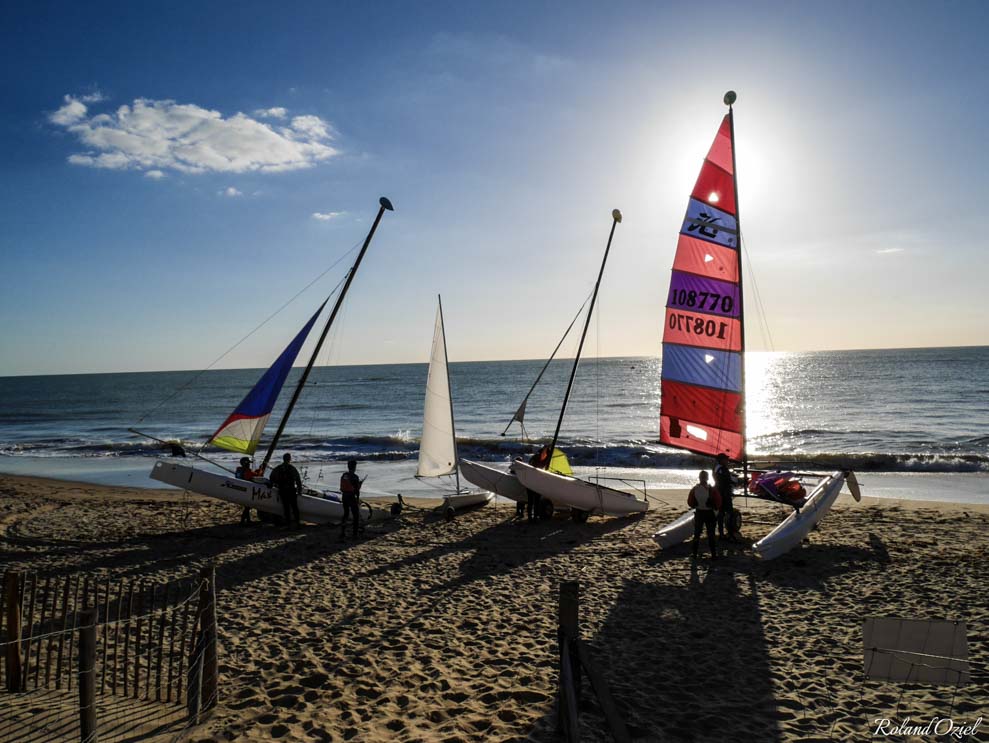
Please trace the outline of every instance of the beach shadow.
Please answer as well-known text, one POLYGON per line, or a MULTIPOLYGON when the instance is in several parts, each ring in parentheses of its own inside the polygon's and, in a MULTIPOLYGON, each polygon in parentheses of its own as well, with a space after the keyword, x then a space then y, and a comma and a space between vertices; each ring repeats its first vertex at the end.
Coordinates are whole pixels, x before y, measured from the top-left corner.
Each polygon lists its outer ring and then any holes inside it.
MULTIPOLYGON (((768 642, 764 632, 756 581, 751 576, 743 582, 747 590, 740 590, 735 575, 706 560, 693 561, 685 583, 669 585, 628 579, 598 633, 584 638, 598 667, 606 679, 633 741, 705 741, 756 740, 771 743, 782 740, 771 672, 768 642)), ((588 739, 611 739, 589 684, 584 681, 580 722, 582 735, 588 739)), ((537 725, 536 731, 552 731, 556 720, 547 717, 537 725)), ((581 591, 592 591, 594 586, 582 586, 581 591)))

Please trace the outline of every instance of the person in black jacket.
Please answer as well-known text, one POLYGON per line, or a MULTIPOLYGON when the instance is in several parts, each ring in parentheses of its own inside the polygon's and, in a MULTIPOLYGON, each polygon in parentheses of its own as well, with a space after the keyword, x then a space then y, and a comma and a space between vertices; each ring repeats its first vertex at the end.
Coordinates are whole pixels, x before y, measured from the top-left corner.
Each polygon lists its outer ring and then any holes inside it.
POLYGON ((341 476, 340 488, 341 492, 344 512, 341 524, 341 538, 345 537, 348 517, 353 517, 353 536, 358 537, 360 525, 359 510, 359 500, 362 481, 356 473, 357 460, 348 460, 348 471, 341 476))
POLYGON ((300 514, 298 504, 298 497, 302 491, 302 481, 299 472, 291 463, 291 456, 288 452, 283 457, 283 463, 277 466, 272 472, 270 477, 272 484, 278 488, 283 507, 283 513, 286 524, 299 529, 300 523, 300 514))
POLYGON ((716 458, 717 464, 714 470, 715 485, 721 497, 721 507, 718 512, 717 519, 718 530, 720 539, 725 539, 725 533, 727 528, 728 539, 733 542, 735 538, 733 523, 733 489, 736 479, 729 467, 729 460, 726 454, 720 452, 716 458))

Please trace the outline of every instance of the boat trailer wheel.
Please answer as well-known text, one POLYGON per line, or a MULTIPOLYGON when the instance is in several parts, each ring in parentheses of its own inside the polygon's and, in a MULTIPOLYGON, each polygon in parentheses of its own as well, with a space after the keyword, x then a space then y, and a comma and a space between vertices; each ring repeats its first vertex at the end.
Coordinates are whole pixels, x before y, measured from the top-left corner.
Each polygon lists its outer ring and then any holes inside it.
POLYGON ((571 516, 574 522, 579 523, 586 523, 590 514, 589 511, 578 509, 571 509, 571 516))
POLYGON ((444 515, 446 521, 451 522, 455 519, 455 510, 452 506, 448 506, 445 510, 444 515))

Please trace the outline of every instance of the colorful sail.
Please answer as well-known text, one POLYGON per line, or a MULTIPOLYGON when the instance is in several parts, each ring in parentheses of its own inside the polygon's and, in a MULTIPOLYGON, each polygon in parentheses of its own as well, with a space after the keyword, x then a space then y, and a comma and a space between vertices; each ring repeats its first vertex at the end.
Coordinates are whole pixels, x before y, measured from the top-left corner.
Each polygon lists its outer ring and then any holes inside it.
POLYGON ((708 455, 724 453, 734 460, 743 460, 745 449, 743 405, 743 357, 744 349, 740 254, 734 170, 732 114, 729 110, 705 159, 690 198, 678 240, 665 315, 661 382, 660 443, 708 455))
POLYGON ((316 320, 325 306, 325 301, 317 311, 245 397, 233 412, 211 437, 210 443, 218 447, 232 451, 253 454, 257 446, 276 400, 298 354, 316 320))

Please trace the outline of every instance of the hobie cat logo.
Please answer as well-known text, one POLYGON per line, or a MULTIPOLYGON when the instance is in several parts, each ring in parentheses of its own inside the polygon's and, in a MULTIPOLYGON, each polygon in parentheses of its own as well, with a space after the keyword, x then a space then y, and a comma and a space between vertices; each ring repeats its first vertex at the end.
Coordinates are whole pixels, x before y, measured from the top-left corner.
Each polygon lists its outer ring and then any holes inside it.
POLYGON ((878 718, 874 720, 875 729, 872 733, 873 737, 880 736, 901 736, 950 737, 960 740, 973 736, 977 732, 983 721, 982 716, 970 723, 957 723, 951 718, 943 718, 935 717, 925 723, 919 722, 915 723, 908 717, 901 722, 897 723, 887 718, 878 718))

